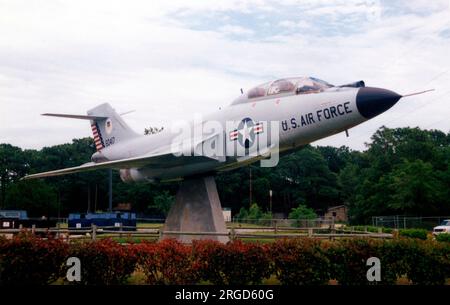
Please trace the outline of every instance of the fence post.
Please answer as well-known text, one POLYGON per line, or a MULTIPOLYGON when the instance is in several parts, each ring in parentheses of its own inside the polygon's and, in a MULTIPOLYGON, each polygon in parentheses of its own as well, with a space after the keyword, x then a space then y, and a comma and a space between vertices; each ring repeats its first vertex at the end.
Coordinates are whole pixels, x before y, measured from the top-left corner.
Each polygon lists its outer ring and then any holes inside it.
POLYGON ((392 237, 398 237, 399 235, 399 230, 397 229, 393 229, 392 235, 394 236, 392 237))
POLYGON ((122 237, 123 225, 122 221, 119 226, 119 233, 120 231, 119 235, 120 239, 122 237))
POLYGON ((92 240, 96 241, 94 240, 96 240, 97 226, 94 224, 92 224, 92 240))
POLYGON ((384 233, 382 231, 382 227, 378 227, 378 232, 379 234, 384 233))
POLYGON ((234 241, 236 237, 236 233, 234 227, 232 227, 230 231, 230 237, 231 241, 234 241))
POLYGON ((36 226, 34 223, 32 226, 32 231, 31 231, 34 236, 36 230, 36 226))
POLYGON ((308 237, 312 237, 313 235, 313 228, 308 228, 308 237))
POLYGON ((59 240, 60 236, 60 223, 58 222, 56 226, 57 230, 56 236, 59 240))
POLYGON ((274 222, 274 234, 277 234, 278 232, 278 223, 276 219, 274 222))

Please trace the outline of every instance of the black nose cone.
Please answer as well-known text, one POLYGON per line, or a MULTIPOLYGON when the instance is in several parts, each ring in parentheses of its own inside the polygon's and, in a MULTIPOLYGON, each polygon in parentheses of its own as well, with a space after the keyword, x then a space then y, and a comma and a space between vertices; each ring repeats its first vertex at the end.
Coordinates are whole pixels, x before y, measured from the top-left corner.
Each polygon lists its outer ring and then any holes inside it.
POLYGON ((392 91, 384 89, 379 88, 367 87, 363 87, 359 89, 357 94, 356 101, 357 108, 361 115, 368 119, 372 118, 384 112, 393 106, 402 96, 392 91))

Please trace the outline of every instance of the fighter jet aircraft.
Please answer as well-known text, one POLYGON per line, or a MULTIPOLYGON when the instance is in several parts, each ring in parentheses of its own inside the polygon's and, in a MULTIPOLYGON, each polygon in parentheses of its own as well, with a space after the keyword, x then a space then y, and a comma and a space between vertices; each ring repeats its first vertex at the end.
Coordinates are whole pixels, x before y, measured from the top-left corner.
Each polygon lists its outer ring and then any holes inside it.
POLYGON ((424 92, 420 92, 402 96, 390 90, 365 86, 364 81, 338 86, 334 86, 322 80, 311 77, 297 77, 280 79, 262 84, 253 88, 240 96, 227 107, 210 114, 199 121, 194 121, 177 130, 166 128, 160 133, 144 136, 133 131, 107 102, 87 111, 87 115, 78 115, 46 113, 42 115, 89 120, 91 127, 97 152, 92 155, 91 162, 75 167, 28 175, 24 179, 47 177, 107 168, 118 169, 122 180, 126 182, 153 181, 164 181, 205 174, 236 168, 259 160, 274 159, 271 165, 276 165, 277 159, 271 158, 279 153, 288 153, 316 140, 347 130, 384 112, 397 103, 403 97, 424 92))

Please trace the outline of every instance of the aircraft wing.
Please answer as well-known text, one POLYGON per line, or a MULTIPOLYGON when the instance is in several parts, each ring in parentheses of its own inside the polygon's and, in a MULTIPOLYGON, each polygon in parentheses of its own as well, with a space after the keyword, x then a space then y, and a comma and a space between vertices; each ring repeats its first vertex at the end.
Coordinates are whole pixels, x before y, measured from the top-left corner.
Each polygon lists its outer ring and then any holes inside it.
POLYGON ((74 167, 50 171, 28 175, 22 178, 24 180, 47 177, 58 176, 62 175, 108 168, 116 169, 140 167, 159 168, 165 168, 180 165, 208 161, 217 161, 217 160, 202 156, 176 156, 171 153, 162 153, 164 154, 159 154, 136 157, 98 163, 90 162, 74 167))

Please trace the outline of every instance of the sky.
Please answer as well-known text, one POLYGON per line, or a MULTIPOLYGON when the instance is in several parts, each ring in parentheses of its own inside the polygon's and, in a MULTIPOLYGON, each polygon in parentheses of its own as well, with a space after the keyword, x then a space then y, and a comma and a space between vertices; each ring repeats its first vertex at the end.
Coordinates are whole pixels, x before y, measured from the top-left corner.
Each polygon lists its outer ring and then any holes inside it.
POLYGON ((362 80, 369 86, 385 88, 404 94, 434 88, 433 92, 403 99, 389 111, 350 130, 348 139, 343 133, 317 141, 317 145, 347 146, 362 151, 373 133, 382 125, 389 127, 417 127, 450 132, 450 0, 410 0, 406 1, 350 0, 240 0, 213 1, 209 0, 118 1, 114 0, 100 1, 84 0, 70 1, 0 0, 0 143, 10 143, 28 150, 70 142, 75 138, 91 136, 89 122, 39 116, 46 112, 82 114, 99 104, 109 102, 119 113, 136 110, 123 118, 139 133, 149 126, 168 126, 171 121, 193 118, 196 113, 206 114, 229 104, 240 95, 240 88, 247 90, 258 84, 278 78, 297 76, 313 76, 337 85, 362 80))

